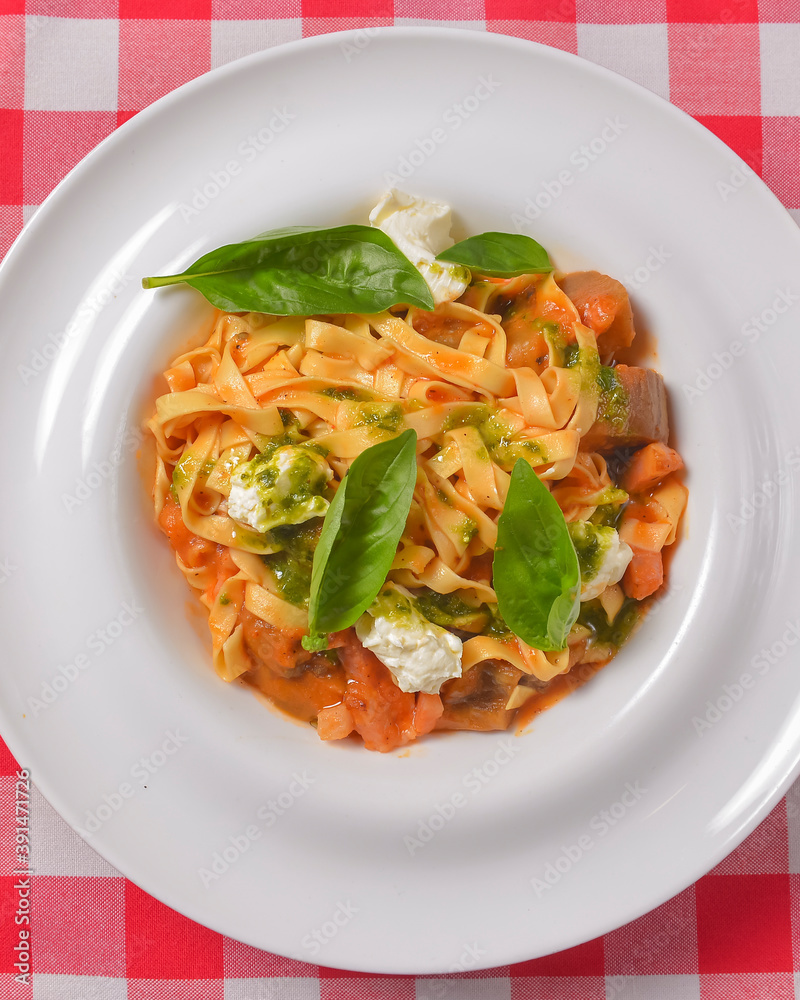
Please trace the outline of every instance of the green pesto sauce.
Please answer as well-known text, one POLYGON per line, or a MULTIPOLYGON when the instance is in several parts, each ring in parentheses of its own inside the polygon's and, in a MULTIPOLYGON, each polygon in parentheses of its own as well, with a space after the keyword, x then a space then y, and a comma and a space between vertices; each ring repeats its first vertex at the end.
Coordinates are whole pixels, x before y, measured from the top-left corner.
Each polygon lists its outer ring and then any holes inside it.
POLYGON ((173 469, 172 478, 172 484, 178 491, 188 485, 191 473, 191 466, 196 457, 191 452, 187 452, 173 469))
POLYGON ((468 545, 478 532, 478 524, 471 518, 465 516, 463 520, 459 525, 457 529, 458 536, 464 545, 468 545))
POLYGON ((582 603, 578 620, 578 624, 584 625, 592 632, 592 644, 607 645, 612 646, 615 650, 620 648, 629 637, 640 619, 640 610, 638 602, 627 597, 613 623, 609 623, 606 613, 598 599, 582 603))
POLYGON ((597 418, 609 424, 617 430, 624 430, 627 424, 629 409, 629 397, 614 368, 600 365, 597 380, 600 390, 600 395, 597 418))
POLYGON ((569 368, 573 368, 578 365, 580 358, 580 347, 576 342, 565 346, 563 354, 563 362, 562 367, 569 368))
POLYGON ((374 397, 364 390, 347 387, 331 387, 321 390, 321 394, 337 401, 346 401, 344 400, 363 402, 371 401, 374 397))
POLYGON ((455 594, 440 594, 427 587, 414 593, 417 606, 426 619, 437 625, 447 628, 457 628, 464 631, 479 632, 488 625, 490 618, 486 605, 476 607, 469 604, 455 594))
POLYGON ((279 407, 278 410, 281 421, 284 427, 289 427, 298 424, 298 420, 291 410, 279 407))
POLYGON ((407 596, 389 585, 385 585, 369 609, 373 616, 380 616, 390 621, 408 620, 420 615, 413 601, 407 596))
POLYGON ((219 598, 219 604, 224 606, 230 604, 230 597, 226 594, 221 594, 219 598))
POLYGON ((280 596, 289 603, 302 608, 308 608, 314 550, 321 530, 321 522, 314 520, 295 525, 285 525, 276 527, 267 532, 268 540, 281 550, 273 554, 261 556, 262 560, 272 573, 277 585, 280 596))
POLYGON ((469 426, 478 427, 489 417, 489 407, 482 404, 476 405, 467 405, 453 409, 444 422, 442 426, 444 432, 469 426))
POLYGON ((617 529, 619 525, 624 508, 624 504, 613 504, 612 503, 599 505, 590 518, 590 522, 595 525, 617 529))
POLYGON ((594 579, 603 561, 604 554, 608 547, 608 537, 606 528, 598 527, 580 521, 567 523, 567 527, 578 558, 582 581, 589 581, 594 579))
POLYGON ((360 427, 365 426, 390 433, 398 432, 403 421, 403 409, 398 403, 364 403, 359 406, 353 427, 360 427))
POLYGON ((482 609, 489 615, 489 620, 486 626, 482 630, 481 634, 500 639, 507 639, 513 635, 512 631, 507 625, 501 615, 497 604, 483 604, 482 609))

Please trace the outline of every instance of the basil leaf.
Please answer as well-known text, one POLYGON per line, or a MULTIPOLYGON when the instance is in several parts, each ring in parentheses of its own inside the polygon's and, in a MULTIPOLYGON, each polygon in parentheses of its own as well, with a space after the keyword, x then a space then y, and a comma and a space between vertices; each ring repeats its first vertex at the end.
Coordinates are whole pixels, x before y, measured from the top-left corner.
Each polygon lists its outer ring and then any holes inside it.
POLYGON ((497 595, 500 613, 511 630, 530 646, 546 651, 561 650, 566 646, 567 636, 579 613, 580 577, 578 559, 566 526, 564 516, 556 501, 524 458, 515 464, 506 501, 498 522, 498 534, 493 566, 493 585, 497 595))
POLYGON ((250 311, 279 315, 358 313, 376 313, 400 303, 431 310, 435 307, 432 294, 421 274, 382 231, 368 226, 351 225, 328 229, 298 227, 273 230, 245 242, 223 246, 201 257, 181 274, 144 278, 143 287, 150 288, 184 282, 198 290, 214 305, 226 311, 250 311))
POLYGON ((304 643, 305 648, 311 648, 322 634, 341 630, 351 626, 374 601, 389 572, 406 522, 417 477, 416 432, 408 429, 398 437, 372 446, 356 458, 334 497, 325 518, 313 562, 309 610, 309 637, 304 643))
POLYGON ((491 232, 467 238, 437 255, 437 260, 460 264, 479 274, 491 277, 511 277, 532 273, 546 273, 553 270, 547 251, 533 239, 524 235, 491 232))

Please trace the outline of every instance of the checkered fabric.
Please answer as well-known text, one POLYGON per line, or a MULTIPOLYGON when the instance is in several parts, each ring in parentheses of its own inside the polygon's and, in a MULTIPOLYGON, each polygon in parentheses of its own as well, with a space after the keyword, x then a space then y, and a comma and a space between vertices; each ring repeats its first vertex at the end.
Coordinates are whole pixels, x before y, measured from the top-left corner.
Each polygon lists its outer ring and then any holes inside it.
MULTIPOLYGON (((518 36, 567 50, 611 68, 674 102, 722 138, 759 174, 800 223, 800 0, 460 0, 270 0, 260 6, 246 0, 0 0, 0 257, 53 186, 107 134, 154 100, 201 73, 244 55, 308 35, 381 25, 451 25, 518 36)), ((432 978, 360 976, 284 959, 224 938, 180 916, 133 886, 82 842, 32 787, 30 813, 31 876, 17 876, 17 765, 0 740, 0 1000, 379 1000, 522 1000, 645 1000, 789 1000, 800 993, 800 782, 744 844, 707 876, 655 911, 609 935, 557 955, 487 972, 432 978), (34 972, 29 986, 14 978, 29 960, 34 972)), ((465 955, 463 968, 481 960, 465 955)))

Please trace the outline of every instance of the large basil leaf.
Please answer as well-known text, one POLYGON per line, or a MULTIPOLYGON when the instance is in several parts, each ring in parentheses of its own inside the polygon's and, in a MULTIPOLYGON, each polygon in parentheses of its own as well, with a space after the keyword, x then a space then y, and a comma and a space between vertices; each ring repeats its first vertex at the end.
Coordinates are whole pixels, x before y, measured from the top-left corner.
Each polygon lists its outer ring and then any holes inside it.
POLYGON ((531 647, 547 651, 564 649, 568 634, 579 613, 580 576, 578 559, 566 526, 564 516, 556 501, 524 459, 519 459, 514 468, 508 493, 498 524, 498 534, 493 566, 493 585, 497 595, 500 613, 511 630, 531 647))
POLYGON ((416 432, 408 429, 398 437, 372 446, 356 458, 338 490, 328 510, 314 555, 309 608, 309 636, 302 642, 306 649, 326 648, 325 634, 350 627, 374 601, 389 572, 406 522, 417 477, 416 432))
POLYGON ((460 264, 481 275, 492 277, 512 277, 524 274, 549 272, 553 270, 547 251, 533 239, 523 235, 492 232, 467 238, 437 255, 437 260, 460 264))
POLYGON ((201 257, 181 274, 144 278, 143 287, 150 288, 184 282, 199 290, 212 304, 226 311, 250 311, 279 315, 358 313, 376 313, 400 303, 431 310, 434 306, 431 291, 419 272, 382 231, 369 226, 351 225, 328 229, 297 227, 274 230, 242 243, 223 246, 201 257))

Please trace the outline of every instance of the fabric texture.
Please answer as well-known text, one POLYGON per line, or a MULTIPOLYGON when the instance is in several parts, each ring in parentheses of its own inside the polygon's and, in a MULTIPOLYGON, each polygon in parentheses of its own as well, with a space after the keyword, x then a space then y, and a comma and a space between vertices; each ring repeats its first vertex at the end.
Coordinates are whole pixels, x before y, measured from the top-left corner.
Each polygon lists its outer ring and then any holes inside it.
MULTIPOLYGON (((49 192, 97 143, 148 104, 189 80, 233 59, 302 37, 350 28, 396 25, 450 25, 517 36, 580 54, 647 87, 695 117, 737 152, 800 222, 800 0, 460 0, 271 0, 259 5, 241 0, 0 0, 0 257, 49 192)), ((206 930, 146 895, 93 852, 31 786, 29 830, 32 876, 15 876, 19 765, 0 742, 0 1000, 384 1000, 731 1000, 800 998, 800 781, 753 834, 712 872, 655 911, 599 939, 547 958, 477 973, 481 949, 468 946, 453 975, 423 978, 362 976, 273 956, 206 930), (29 986, 17 981, 28 940, 33 972, 29 986)))

